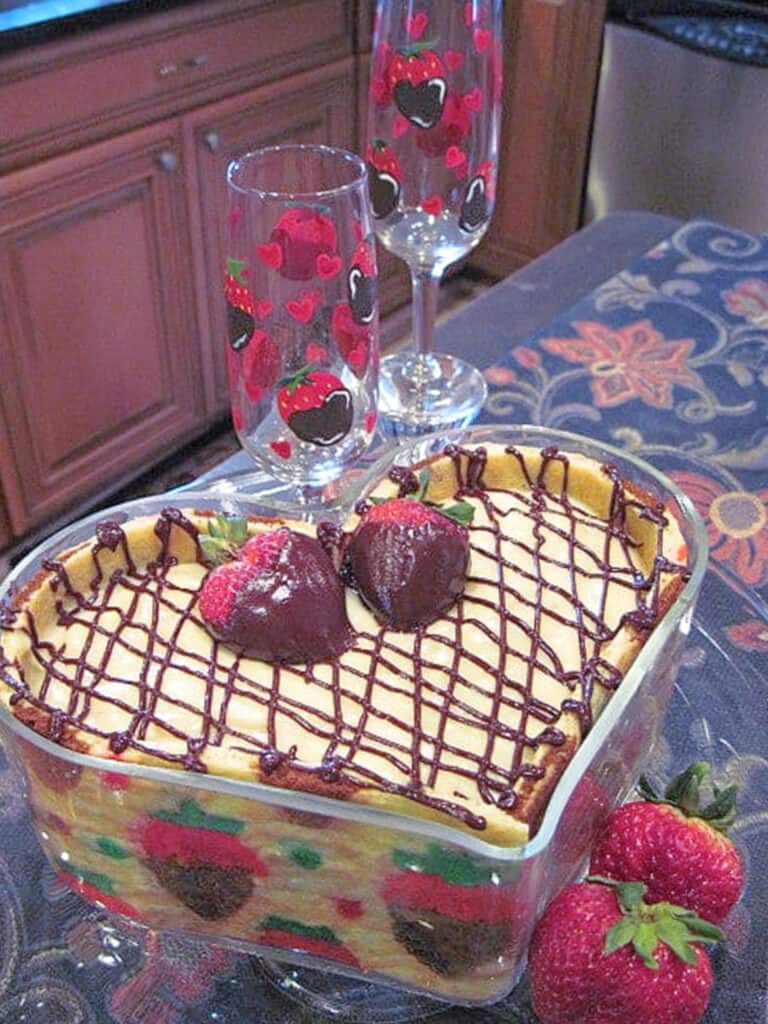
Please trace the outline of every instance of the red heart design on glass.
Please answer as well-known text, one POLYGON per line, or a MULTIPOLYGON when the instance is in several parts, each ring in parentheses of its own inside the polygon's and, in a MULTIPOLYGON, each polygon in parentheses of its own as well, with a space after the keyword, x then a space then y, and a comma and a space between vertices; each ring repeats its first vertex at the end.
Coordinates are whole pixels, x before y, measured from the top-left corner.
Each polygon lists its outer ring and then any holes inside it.
POLYGON ((283 258, 282 248, 276 243, 266 243, 257 246, 257 253, 259 257, 265 264, 274 269, 278 269, 282 266, 283 258))
POLYGON ((467 27, 470 27, 474 22, 474 7, 473 3, 469 0, 469 2, 465 3, 464 10, 464 21, 467 27))
POLYGON ((462 101, 466 109, 474 111, 478 111, 482 109, 483 103, 483 91, 478 87, 476 87, 464 95, 462 101))
POLYGON ((407 34, 414 39, 420 39, 426 28, 428 20, 426 13, 422 11, 412 16, 405 19, 405 23, 407 34))
POLYGON ((327 359, 328 353, 326 348, 314 342, 310 342, 306 347, 305 354, 306 363, 322 363, 327 359))
POLYGON ((368 354, 367 342, 359 342, 355 347, 348 352, 347 357, 347 362, 351 369, 360 376, 365 370, 368 354))
POLYGON ((458 167, 465 163, 467 159, 466 154, 456 145, 447 148, 445 155, 445 166, 450 169, 458 167))
POLYGON ((400 138, 409 130, 409 121, 402 114, 397 114, 393 119, 392 126, 392 130, 394 138, 400 138))
POLYGON ((423 211, 430 215, 439 216, 442 211, 443 203, 441 196, 432 196, 422 201, 420 205, 423 211))
POLYGON ((292 450, 290 443, 286 441, 277 440, 269 443, 271 448, 281 459, 290 459, 292 450))
POLYGON ((258 318, 263 320, 269 317, 273 310, 273 305, 271 301, 267 300, 260 300, 255 305, 255 311, 258 318))
POLYGON ((464 56, 460 51, 452 50, 446 50, 443 56, 444 62, 449 71, 453 71, 458 70, 462 65, 464 61, 464 56))
POLYGON ((311 297, 303 296, 303 297, 286 302, 285 307, 291 317, 296 320, 302 323, 308 323, 311 319, 313 315, 315 307, 315 302, 311 297))
POLYGON ((317 272, 320 277, 324 279, 330 279, 336 276, 340 271, 342 267, 342 259, 337 255, 330 255, 326 253, 322 253, 317 257, 316 264, 317 272))
POLYGON ((492 38, 492 34, 488 29, 480 28, 476 28, 473 32, 473 39, 476 51, 479 53, 483 53, 488 47, 492 38))
POLYGON ((364 421, 364 428, 366 432, 371 433, 374 429, 376 424, 377 416, 376 411, 371 411, 366 414, 364 421))

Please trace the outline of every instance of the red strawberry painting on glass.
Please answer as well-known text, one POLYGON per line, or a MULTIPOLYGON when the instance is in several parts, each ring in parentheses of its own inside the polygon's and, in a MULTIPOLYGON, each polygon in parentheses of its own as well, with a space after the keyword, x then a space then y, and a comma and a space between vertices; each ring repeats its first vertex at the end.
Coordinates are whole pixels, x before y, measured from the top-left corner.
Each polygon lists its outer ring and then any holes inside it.
POLYGON ((380 417, 398 433, 414 435, 471 424, 485 401, 487 387, 479 371, 457 357, 433 354, 433 334, 440 281, 447 268, 470 252, 482 239, 493 214, 501 103, 502 36, 502 0, 377 0, 369 99, 367 163, 376 234, 385 247, 408 264, 413 284, 413 335, 416 352, 406 348, 383 359, 380 370, 380 417))
POLYGON ((377 276, 366 161, 353 154, 321 145, 271 146, 232 160, 226 170, 230 208, 228 241, 229 251, 226 297, 235 328, 230 329, 230 388, 237 413, 235 426, 244 449, 269 475, 286 484, 289 500, 323 500, 323 491, 360 457, 373 439, 376 420, 378 367, 378 329, 377 276))
POLYGON ((415 42, 396 53, 389 66, 389 82, 394 101, 400 113, 419 128, 430 129, 438 123, 442 114, 447 91, 446 72, 442 61, 430 43, 415 42))

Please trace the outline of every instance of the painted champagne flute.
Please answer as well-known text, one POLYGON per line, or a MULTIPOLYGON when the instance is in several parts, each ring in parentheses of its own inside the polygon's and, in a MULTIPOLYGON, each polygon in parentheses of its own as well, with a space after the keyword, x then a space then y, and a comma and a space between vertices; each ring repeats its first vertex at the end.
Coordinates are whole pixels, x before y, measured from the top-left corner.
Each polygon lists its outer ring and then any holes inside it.
POLYGON ((367 163, 375 232, 384 246, 407 263, 412 277, 414 350, 404 350, 382 359, 379 386, 379 409, 383 423, 393 435, 414 435, 470 424, 480 411, 488 391, 482 373, 461 359, 434 351, 433 344, 439 289, 445 270, 479 244, 491 219, 495 197, 502 88, 502 0, 377 0, 368 109, 367 163))
POLYGON ((322 502, 345 470, 363 455, 373 439, 376 425, 379 336, 376 260, 365 163, 359 156, 331 146, 297 144, 270 146, 233 159, 227 167, 228 202, 227 263, 225 270, 225 291, 228 319, 227 363, 233 424, 244 449, 265 473, 292 488, 297 503, 322 502))

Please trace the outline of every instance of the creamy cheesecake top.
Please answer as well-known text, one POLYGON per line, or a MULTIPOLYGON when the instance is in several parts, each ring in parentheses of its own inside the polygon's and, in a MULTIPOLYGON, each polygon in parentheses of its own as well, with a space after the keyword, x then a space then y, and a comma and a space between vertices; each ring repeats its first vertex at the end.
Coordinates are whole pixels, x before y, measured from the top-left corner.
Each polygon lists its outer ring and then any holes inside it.
MULTIPOLYGON (((3 697, 22 721, 61 745, 106 758, 176 767, 301 789, 480 830, 492 842, 523 843, 536 827, 556 780, 686 577, 686 549, 676 518, 608 466, 578 454, 491 445, 471 451, 453 447, 414 470, 398 468, 372 492, 373 501, 422 489, 430 503, 469 502, 475 511, 468 532, 470 558, 462 595, 431 624, 401 631, 380 622, 350 586, 344 594, 352 632, 345 651, 325 662, 274 665, 242 654, 211 634, 199 613, 200 591, 210 568, 204 550, 211 512, 170 507, 155 515, 99 525, 92 539, 56 557, 0 610, 0 669, 3 697)), ((320 538, 331 555, 343 543, 344 531, 320 527, 320 538)), ((371 495, 344 527, 348 536, 371 506, 371 495)), ((251 520, 250 535, 276 528, 276 520, 251 520)), ((283 525, 313 535, 315 528, 299 522, 283 525)))

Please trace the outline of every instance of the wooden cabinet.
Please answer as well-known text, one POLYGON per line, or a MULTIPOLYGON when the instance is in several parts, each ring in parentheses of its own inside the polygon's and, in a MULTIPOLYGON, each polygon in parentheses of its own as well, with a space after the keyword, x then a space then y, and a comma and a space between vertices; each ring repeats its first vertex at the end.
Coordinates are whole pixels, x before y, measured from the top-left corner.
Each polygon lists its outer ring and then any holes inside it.
POLYGON ((185 264, 190 245, 184 208, 184 180, 179 129, 175 122, 153 126, 16 173, 0 183, 0 363, 4 368, 0 403, 10 436, 2 437, 2 475, 11 523, 17 534, 109 483, 195 429, 203 413, 199 354, 194 343, 191 282, 185 264))
POLYGON ((0 376, 0 547, 65 513, 75 514, 207 427, 228 409, 223 341, 224 168, 231 155, 271 141, 314 141, 351 147, 355 146, 356 66, 354 58, 357 0, 210 0, 0 57, 0 376))
POLYGON ((505 83, 497 205, 489 232, 471 258, 471 264, 496 277, 505 276, 566 238, 578 228, 592 112, 597 80, 606 0, 507 0, 505 7, 505 83))
POLYGON ((223 298, 223 276, 226 257, 225 168, 230 158, 257 147, 290 141, 306 143, 331 143, 347 148, 355 147, 354 125, 349 116, 350 102, 354 94, 354 62, 349 58, 321 70, 310 72, 207 106, 185 118, 186 163, 189 170, 189 205, 195 237, 200 241, 192 251, 208 413, 213 414, 224 412, 229 406, 224 348, 226 336, 225 304, 223 298))
MULTIPOLYGON (((228 405, 223 347, 224 167, 232 155, 271 141, 316 141, 364 150, 373 0, 202 0, 0 57, 0 548, 64 512, 71 516, 222 416, 228 405)), ((552 246, 576 228, 606 0, 506 0, 506 81, 498 204, 490 232, 472 258, 472 264, 501 277, 552 246)), ((405 264, 380 249, 380 300, 383 314, 408 301, 410 290, 405 264)))

